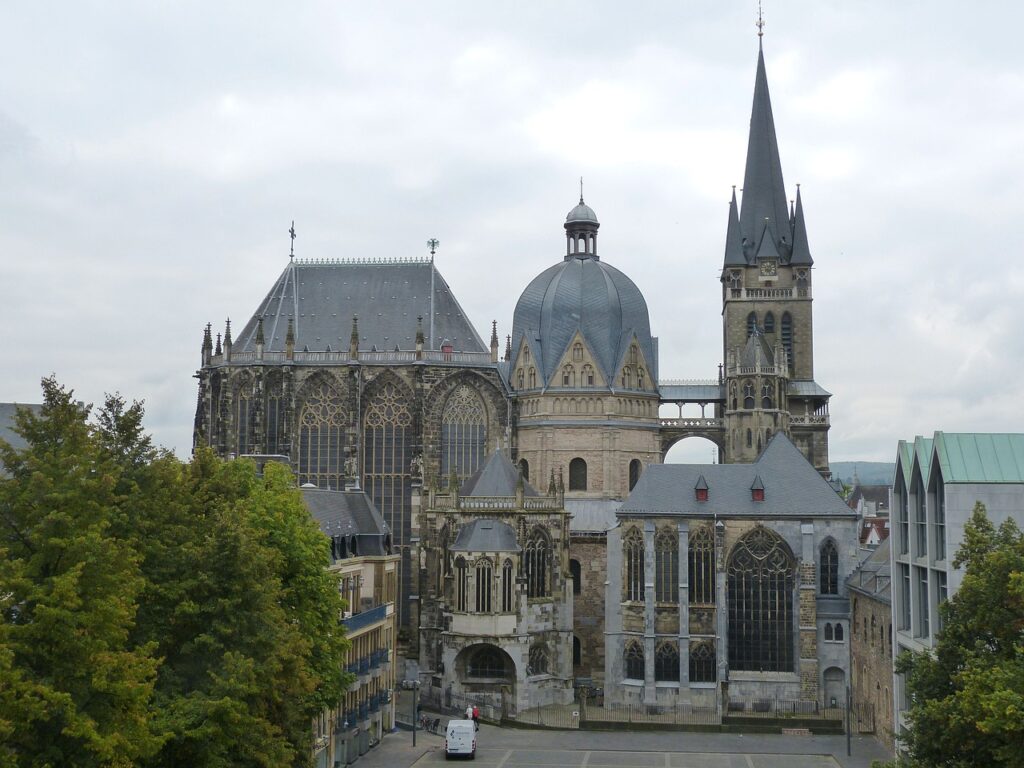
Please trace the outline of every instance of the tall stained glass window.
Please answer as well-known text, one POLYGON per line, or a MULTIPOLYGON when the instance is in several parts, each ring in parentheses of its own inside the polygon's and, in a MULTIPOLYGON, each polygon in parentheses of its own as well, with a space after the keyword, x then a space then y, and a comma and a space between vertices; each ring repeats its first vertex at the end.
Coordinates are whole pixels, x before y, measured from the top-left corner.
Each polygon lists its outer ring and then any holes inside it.
POLYGON ((690 604, 715 604, 715 563, 714 540, 709 526, 702 526, 691 531, 689 536, 688 575, 690 604))
POLYGON ((235 422, 237 439, 236 444, 236 451, 238 455, 253 453, 252 436, 253 409, 252 388, 251 382, 246 375, 235 388, 235 422))
POLYGON ((460 483, 474 473, 483 464, 487 434, 487 420, 485 406, 479 394, 468 385, 460 384, 450 393, 443 410, 441 420, 441 477, 445 483, 453 471, 458 476, 460 483))
POLYGON ((364 417, 363 473, 364 487, 390 527, 400 554, 399 598, 400 624, 405 625, 408 619, 407 598, 411 591, 410 553, 408 547, 411 534, 411 485, 410 466, 413 455, 413 419, 409 404, 400 386, 394 382, 386 382, 369 398, 364 417))
POLYGON ((821 594, 838 595, 838 550, 835 543, 832 539, 828 539, 820 548, 819 559, 819 590, 821 594))
POLYGON ((644 601, 644 547, 643 536, 637 528, 631 528, 626 534, 623 541, 624 579, 624 591, 623 600, 628 601, 644 601))
POLYGON ((528 541, 525 550, 525 567, 527 582, 527 594, 528 598, 545 597, 550 595, 550 569, 551 543, 546 533, 540 528, 535 528, 528 541))
POLYGON ((265 388, 264 410, 265 438, 265 452, 269 454, 288 454, 288 447, 286 443, 284 419, 285 415, 285 405, 282 376, 278 373, 273 373, 267 377, 265 388))
POLYGON ((743 536, 733 549, 729 557, 727 573, 728 597, 728 652, 730 669, 737 671, 776 672, 790 672, 795 670, 794 594, 795 586, 795 560, 789 548, 779 535, 759 525, 743 536))
POLYGON ((657 602, 678 603, 678 588, 679 584, 678 571, 678 534, 670 528, 662 528, 657 534, 655 541, 655 590, 657 602))
POLYGON ((300 484, 311 483, 319 487, 339 490, 344 488, 344 463, 345 429, 348 420, 339 386, 332 379, 324 377, 315 383, 306 393, 299 411, 299 451, 298 460, 300 484))

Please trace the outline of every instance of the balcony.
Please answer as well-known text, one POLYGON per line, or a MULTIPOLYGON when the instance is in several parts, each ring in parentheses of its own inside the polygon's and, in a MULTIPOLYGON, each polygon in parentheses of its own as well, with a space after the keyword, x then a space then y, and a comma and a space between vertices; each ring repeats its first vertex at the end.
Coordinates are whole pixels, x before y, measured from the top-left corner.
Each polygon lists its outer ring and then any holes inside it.
POLYGON ((345 627, 349 635, 362 630, 379 622, 384 621, 387 615, 387 604, 382 604, 372 608, 359 612, 349 617, 342 619, 342 623, 345 627))

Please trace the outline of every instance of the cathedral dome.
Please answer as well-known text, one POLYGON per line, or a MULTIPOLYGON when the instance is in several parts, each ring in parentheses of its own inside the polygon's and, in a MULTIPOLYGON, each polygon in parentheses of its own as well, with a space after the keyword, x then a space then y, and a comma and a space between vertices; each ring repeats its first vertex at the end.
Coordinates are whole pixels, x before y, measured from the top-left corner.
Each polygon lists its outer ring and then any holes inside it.
POLYGON ((595 211, 584 203, 581 196, 580 202, 569 212, 566 218, 566 224, 579 223, 583 222, 595 224, 599 224, 595 211))
POLYGON ((656 381, 656 354, 650 328, 648 309, 642 293, 632 280, 619 270, 599 260, 596 253, 596 237, 585 246, 579 244, 580 231, 592 232, 598 220, 592 209, 581 202, 568 216, 588 216, 593 218, 581 220, 579 230, 567 220, 568 252, 563 261, 547 269, 531 281, 519 298, 514 314, 512 348, 518 353, 525 341, 539 367, 543 386, 549 385, 578 332, 606 382, 617 384, 621 377, 617 375, 624 363, 634 336, 652 381, 656 381))

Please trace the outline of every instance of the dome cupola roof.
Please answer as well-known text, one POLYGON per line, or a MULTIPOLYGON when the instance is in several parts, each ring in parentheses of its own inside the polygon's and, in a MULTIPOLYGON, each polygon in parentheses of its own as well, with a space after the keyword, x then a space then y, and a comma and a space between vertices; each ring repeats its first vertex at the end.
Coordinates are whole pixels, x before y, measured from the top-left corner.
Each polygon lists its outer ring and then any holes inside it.
POLYGON ((592 208, 585 204, 582 195, 579 202, 567 215, 565 225, 567 230, 572 224, 583 223, 591 224, 596 227, 600 227, 596 214, 592 208))

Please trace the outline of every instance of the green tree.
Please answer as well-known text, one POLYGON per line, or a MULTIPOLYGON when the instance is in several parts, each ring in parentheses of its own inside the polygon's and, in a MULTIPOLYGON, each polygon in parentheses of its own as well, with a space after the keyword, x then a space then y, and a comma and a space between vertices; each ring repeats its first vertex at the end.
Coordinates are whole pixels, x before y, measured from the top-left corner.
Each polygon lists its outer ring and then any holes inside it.
POLYGON ((1024 767, 1024 536, 1011 518, 996 529, 987 517, 984 505, 977 503, 953 565, 966 568, 962 585, 956 594, 939 609, 944 622, 933 653, 906 654, 897 660, 896 670, 906 674, 906 685, 911 704, 908 715, 911 728, 903 738, 913 765, 964 768, 971 766, 999 766, 1024 767))
POLYGON ((156 752, 160 741, 150 730, 152 696, 157 664, 150 645, 136 646, 130 638, 136 615, 136 601, 144 583, 134 549, 111 534, 109 521, 119 475, 117 464, 104 460, 88 425, 89 407, 75 402, 72 393, 50 378, 43 380, 43 408, 38 416, 24 409, 17 415, 16 430, 28 444, 22 451, 0 443, 0 460, 7 476, 0 479, 0 708, 1 761, 14 766, 128 766, 156 752))

